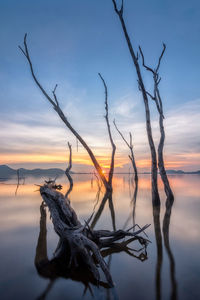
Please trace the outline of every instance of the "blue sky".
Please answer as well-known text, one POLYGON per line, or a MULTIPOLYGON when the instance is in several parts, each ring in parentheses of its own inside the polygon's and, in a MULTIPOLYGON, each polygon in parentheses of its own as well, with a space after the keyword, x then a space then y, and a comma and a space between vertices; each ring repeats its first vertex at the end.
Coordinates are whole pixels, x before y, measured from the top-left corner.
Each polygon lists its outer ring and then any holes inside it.
MULTIPOLYGON (((144 109, 142 99, 137 87, 137 79, 117 16, 114 12, 111 0, 76 0, 10 1, 0 0, 0 35, 1 39, 0 58, 0 99, 1 107, 0 116, 1 162, 14 166, 63 166, 67 150, 66 144, 68 139, 75 148, 75 140, 56 115, 33 82, 25 59, 18 49, 18 45, 22 44, 24 33, 28 32, 28 43, 35 70, 43 86, 51 93, 54 86, 58 84, 58 94, 62 108, 71 122, 87 141, 105 166, 110 154, 110 149, 104 119, 104 89, 96 73, 101 72, 108 84, 110 113, 111 121, 114 117, 125 135, 131 130, 134 135, 135 155, 142 169, 148 169, 149 154, 144 121, 144 109)), ((168 45, 160 70, 162 81, 160 86, 166 118, 166 146, 165 151, 168 167, 181 168, 187 170, 200 168, 199 143, 200 92, 199 87, 200 43, 200 1, 125 0, 124 15, 129 33, 135 49, 141 44, 148 64, 154 66, 162 48, 162 41, 168 45)), ((114 137, 118 148, 117 161, 121 167, 126 164, 128 151, 113 128, 114 137)), ((88 158, 84 150, 80 147, 79 152, 74 151, 74 164, 88 163, 88 158)), ((151 103, 152 122, 156 143, 159 137, 157 123, 157 116, 153 103, 151 103)), ((146 86, 151 90, 152 84, 151 77, 143 71, 146 86)))

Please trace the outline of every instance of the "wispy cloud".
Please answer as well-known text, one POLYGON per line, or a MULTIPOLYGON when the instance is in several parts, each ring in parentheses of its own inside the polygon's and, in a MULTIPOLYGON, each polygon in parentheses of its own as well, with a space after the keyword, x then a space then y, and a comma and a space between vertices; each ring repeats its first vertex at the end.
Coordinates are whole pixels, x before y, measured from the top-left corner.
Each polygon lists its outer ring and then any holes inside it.
MULTIPOLYGON (((16 114, 11 118, 5 116, 1 118, 0 123, 1 130, 0 134, 1 144, 1 163, 30 162, 40 163, 43 161, 47 163, 60 162, 66 160, 67 144, 68 139, 76 149, 76 141, 74 137, 59 119, 53 111, 49 112, 43 112, 23 114, 16 114)), ((165 149, 166 165, 170 168, 174 167, 176 168, 195 169, 200 168, 200 158, 199 154, 200 146, 199 136, 200 128, 199 122, 200 116, 200 100, 198 99, 184 104, 180 107, 172 109, 166 113, 165 125, 166 131, 166 145, 165 149)), ((86 108, 84 112, 77 108, 77 101, 67 104, 64 110, 70 112, 71 122, 75 126, 91 147, 103 165, 109 165, 111 149, 105 122, 104 118, 98 113, 94 118, 90 118, 90 112, 86 108)), ((120 105, 116 104, 112 110, 110 116, 111 120, 116 114, 119 128, 128 139, 129 130, 133 134, 135 155, 139 166, 143 168, 148 165, 150 157, 145 124, 143 121, 139 122, 126 117, 126 112, 130 115, 136 112, 130 110, 137 107, 137 104, 132 104, 130 99, 125 97, 124 101, 120 100, 120 105)), ((128 163, 128 150, 111 123, 114 139, 117 145, 116 165, 122 166, 128 163)), ((84 164, 91 164, 87 154, 83 147, 79 145, 79 152, 74 154, 74 162, 84 164)), ((159 135, 158 119, 152 121, 152 127, 156 142, 158 145, 159 135)))

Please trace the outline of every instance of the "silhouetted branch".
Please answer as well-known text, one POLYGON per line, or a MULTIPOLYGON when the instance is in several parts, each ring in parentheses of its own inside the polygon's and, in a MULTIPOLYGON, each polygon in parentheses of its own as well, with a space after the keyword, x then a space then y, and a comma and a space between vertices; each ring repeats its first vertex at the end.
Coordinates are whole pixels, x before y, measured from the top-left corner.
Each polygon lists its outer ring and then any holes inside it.
POLYGON ((118 128, 116 124, 115 119, 113 122, 116 129, 122 138, 125 143, 128 147, 130 149, 131 155, 129 155, 129 159, 131 160, 135 175, 135 180, 136 182, 138 180, 138 176, 136 164, 134 155, 133 148, 132 135, 133 134, 129 133, 130 138, 130 142, 128 143, 126 139, 124 137, 120 130, 118 128))
POLYGON ((158 73, 162 59, 166 49, 166 46, 163 42, 163 49, 159 58, 157 66, 154 70, 150 67, 145 64, 144 57, 141 47, 139 47, 139 48, 142 58, 143 65, 147 71, 149 71, 153 74, 154 86, 154 96, 148 93, 147 94, 155 101, 158 113, 159 113, 159 119, 160 135, 161 133, 158 149, 158 164, 160 173, 164 186, 165 192, 167 196, 167 198, 169 198, 173 199, 173 193, 170 186, 168 178, 166 173, 163 155, 164 144, 165 138, 164 122, 163 121, 164 118, 162 100, 160 94, 159 88, 159 84, 161 80, 161 78, 158 73))
POLYGON ((70 174, 70 171, 72 167, 72 147, 70 143, 68 141, 69 153, 70 151, 69 156, 69 160, 68 167, 66 169, 65 173, 69 181, 70 185, 70 186, 65 196, 65 198, 69 198, 68 197, 73 188, 73 180, 70 174))
POLYGON ((46 98, 51 104, 61 119, 65 124, 67 127, 75 136, 87 151, 103 183, 106 189, 110 189, 111 188, 109 183, 103 173, 101 167, 98 162, 91 149, 90 148, 83 139, 72 126, 69 122, 58 104, 58 101, 55 93, 56 87, 55 88, 53 92, 54 98, 54 100, 51 98, 42 86, 36 76, 33 67, 29 53, 28 47, 27 44, 27 34, 25 34, 24 39, 24 50, 20 45, 19 47, 22 52, 25 56, 29 64, 30 70, 33 78, 35 82, 46 98))
POLYGON ((151 123, 149 106, 148 101, 148 95, 147 95, 140 68, 138 61, 138 55, 134 50, 128 33, 127 30, 123 16, 123 15, 117 8, 116 1, 112 0, 114 8, 115 11, 119 18, 122 28, 127 45, 137 74, 139 88, 142 93, 145 108, 146 120, 146 126, 148 139, 151 153, 151 158, 152 162, 151 166, 152 180, 152 201, 158 205, 160 205, 160 199, 158 191, 157 178, 157 159, 155 147, 153 138, 152 134, 151 123))
POLYGON ((114 144, 111 132, 109 120, 108 107, 108 95, 107 86, 104 79, 100 73, 98 73, 98 74, 102 81, 104 86, 105 92, 105 109, 106 113, 105 117, 108 131, 110 141, 112 148, 112 153, 110 167, 109 173, 109 177, 108 181, 111 187, 112 185, 112 181, 114 170, 114 159, 116 148, 115 144, 114 144))

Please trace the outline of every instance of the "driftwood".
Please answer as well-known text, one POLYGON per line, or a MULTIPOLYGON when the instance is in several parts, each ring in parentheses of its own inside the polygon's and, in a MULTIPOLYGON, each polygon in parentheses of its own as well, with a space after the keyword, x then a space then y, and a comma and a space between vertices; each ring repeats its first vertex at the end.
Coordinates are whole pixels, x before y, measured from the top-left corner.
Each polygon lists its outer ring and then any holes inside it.
MULTIPOLYGON (((105 255, 105 251, 101 255, 101 249, 105 248, 110 248, 110 251, 107 249, 107 253, 118 252, 119 246, 115 242, 127 237, 131 238, 129 242, 123 243, 122 251, 128 251, 132 248, 127 248, 127 244, 136 239, 145 249, 149 241, 139 235, 150 225, 146 225, 138 231, 131 232, 130 229, 125 231, 123 230, 112 231, 106 230, 93 230, 86 221, 83 226, 79 221, 75 212, 71 206, 69 200, 61 193, 55 189, 55 183, 47 183, 40 187, 40 192, 45 204, 48 206, 54 227, 55 232, 57 233, 60 239, 56 250, 54 254, 56 259, 59 259, 64 253, 68 254, 67 268, 69 269, 80 268, 80 265, 84 265, 90 273, 96 283, 100 282, 100 277, 97 265, 99 265, 103 272, 110 287, 114 285, 108 268, 103 258, 105 255)), ((144 256, 138 259, 144 260, 144 256)))

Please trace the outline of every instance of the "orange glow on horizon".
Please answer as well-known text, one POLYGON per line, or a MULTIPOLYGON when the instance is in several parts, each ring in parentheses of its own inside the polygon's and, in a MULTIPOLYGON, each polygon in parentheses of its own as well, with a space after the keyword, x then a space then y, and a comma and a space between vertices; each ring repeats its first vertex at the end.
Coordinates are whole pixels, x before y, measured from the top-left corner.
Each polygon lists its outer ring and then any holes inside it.
MULTIPOLYGON (((58 153, 49 153, 45 154, 29 153, 23 154, 25 153, 19 153, 15 154, 9 153, 2 153, 1 156, 0 164, 15 164, 42 163, 46 164, 51 163, 51 164, 55 163, 65 163, 69 160, 65 152, 60 152, 58 153)), ((200 153, 182 153, 172 156, 168 156, 165 162, 166 169, 174 169, 188 167, 192 166, 195 170, 200 163, 200 153)), ((72 160, 74 164, 79 164, 89 166, 93 166, 92 162, 87 153, 80 153, 74 152, 72 160)), ((126 155, 123 156, 118 154, 115 158, 115 167, 122 168, 127 164, 130 164, 130 161, 126 155)), ((110 157, 103 154, 101 155, 96 155, 97 159, 99 163, 103 169, 108 169, 110 168, 110 157)), ((150 169, 151 165, 151 159, 136 159, 136 163, 138 168, 146 169, 145 168, 150 169)), ((104 170, 103 173, 106 173, 106 170, 104 170)))

